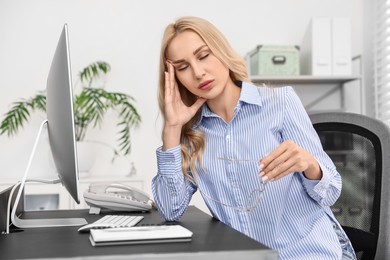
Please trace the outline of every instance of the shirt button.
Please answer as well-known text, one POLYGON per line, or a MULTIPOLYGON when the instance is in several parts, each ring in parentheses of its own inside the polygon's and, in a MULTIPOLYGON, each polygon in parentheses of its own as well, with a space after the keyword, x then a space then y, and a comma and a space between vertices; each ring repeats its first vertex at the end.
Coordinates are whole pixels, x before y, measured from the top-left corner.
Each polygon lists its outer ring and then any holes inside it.
POLYGON ((226 135, 226 140, 229 140, 230 139, 230 135, 228 135, 230 134, 226 135))

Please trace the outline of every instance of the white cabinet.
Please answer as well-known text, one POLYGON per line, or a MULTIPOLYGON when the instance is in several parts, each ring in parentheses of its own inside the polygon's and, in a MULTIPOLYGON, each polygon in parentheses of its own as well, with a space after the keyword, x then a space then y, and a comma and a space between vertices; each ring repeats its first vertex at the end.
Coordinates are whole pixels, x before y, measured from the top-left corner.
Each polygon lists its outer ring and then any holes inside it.
MULTIPOLYGON (((68 197, 64 196, 67 192, 64 187, 61 186, 61 184, 54 184, 32 183, 26 183, 25 188, 25 205, 27 209, 32 207, 37 210, 60 209, 69 209, 71 205, 70 205, 68 197), (29 200, 30 204, 26 205, 29 200)), ((4 190, 13 187, 16 183, 20 181, 15 179, 4 179, 0 181, 0 190, 4 190)))
MULTIPOLYGON (((114 182, 129 185, 137 188, 143 190, 145 189, 143 180, 132 177, 116 176, 91 176, 87 178, 83 178, 79 180, 80 204, 76 203, 65 188, 60 184, 47 184, 34 182, 29 182, 25 184, 25 208, 33 210, 62 209, 75 209, 88 208, 83 198, 83 192, 88 189, 90 183, 102 183, 106 182, 110 183, 114 182)), ((0 179, 0 190, 4 190, 12 186, 20 180, 14 179, 0 179)))

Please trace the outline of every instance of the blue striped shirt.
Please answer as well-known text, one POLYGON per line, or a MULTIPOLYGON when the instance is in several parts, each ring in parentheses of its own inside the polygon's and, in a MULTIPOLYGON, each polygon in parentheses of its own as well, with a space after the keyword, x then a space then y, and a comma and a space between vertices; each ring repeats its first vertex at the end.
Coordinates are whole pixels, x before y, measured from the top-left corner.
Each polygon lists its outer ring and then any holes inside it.
POLYGON ((233 119, 228 123, 209 110, 208 105, 203 105, 201 119, 194 127, 204 133, 206 144, 201 165, 196 165, 199 177, 196 186, 183 177, 181 165, 181 153, 179 145, 164 152, 160 146, 157 151, 158 174, 152 179, 152 190, 159 213, 167 220, 178 220, 184 213, 194 193, 199 190, 212 215, 229 226, 278 251, 281 259, 341 259, 341 249, 337 236, 332 226, 332 222, 337 222, 329 207, 337 200, 341 191, 341 178, 332 161, 323 150, 318 136, 299 98, 291 87, 272 88, 258 87, 243 82, 240 98, 234 111, 233 119), (237 210, 237 208, 244 208, 252 191, 260 188, 258 161, 273 150, 285 140, 291 140, 311 153, 318 161, 323 173, 322 180, 309 180, 300 172, 290 174, 277 181, 267 183, 258 206, 251 212, 237 210))

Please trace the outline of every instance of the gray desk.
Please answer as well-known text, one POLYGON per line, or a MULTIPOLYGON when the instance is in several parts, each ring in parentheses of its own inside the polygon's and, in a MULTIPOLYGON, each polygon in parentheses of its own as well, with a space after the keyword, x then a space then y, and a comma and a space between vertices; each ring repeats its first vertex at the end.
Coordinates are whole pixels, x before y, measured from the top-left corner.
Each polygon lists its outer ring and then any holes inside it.
MULTIPOLYGON (((22 231, 18 230, 7 235, 0 234, 0 259, 23 259, 54 258, 62 259, 66 258, 83 259, 166 259, 222 259, 226 260, 233 259, 243 259, 247 260, 254 259, 279 259, 276 252, 219 222, 192 205, 178 223, 194 232, 192 241, 187 243, 169 243, 136 245, 93 247, 88 239, 89 234, 77 232, 78 227, 66 227, 27 229, 22 231)), ((24 216, 29 218, 58 217, 85 217, 89 223, 98 219, 103 215, 89 215, 87 210, 69 210, 65 211, 25 212, 24 216)), ((160 224, 165 223, 154 209, 151 213, 140 213, 146 217, 138 224, 160 224)))

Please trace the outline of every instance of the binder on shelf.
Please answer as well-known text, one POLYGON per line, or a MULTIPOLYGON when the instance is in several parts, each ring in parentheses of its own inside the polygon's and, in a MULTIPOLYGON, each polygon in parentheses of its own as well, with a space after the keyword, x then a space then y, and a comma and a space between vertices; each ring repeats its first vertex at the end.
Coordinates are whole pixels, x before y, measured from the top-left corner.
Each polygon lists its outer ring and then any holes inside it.
POLYGON ((306 75, 314 75, 319 76, 328 75, 332 75, 332 65, 331 61, 332 57, 332 50, 331 41, 332 37, 331 22, 331 17, 314 17, 311 21, 305 34, 301 45, 300 58, 301 70, 301 74, 306 75))
POLYGON ((352 71, 351 48, 351 28, 350 19, 343 17, 333 17, 332 20, 332 75, 351 75, 352 71))
POLYGON ((339 75, 351 75, 352 71, 351 50, 351 26, 349 18, 343 17, 313 17, 304 36, 301 46, 300 55, 301 74, 306 75, 322 76, 339 75))

